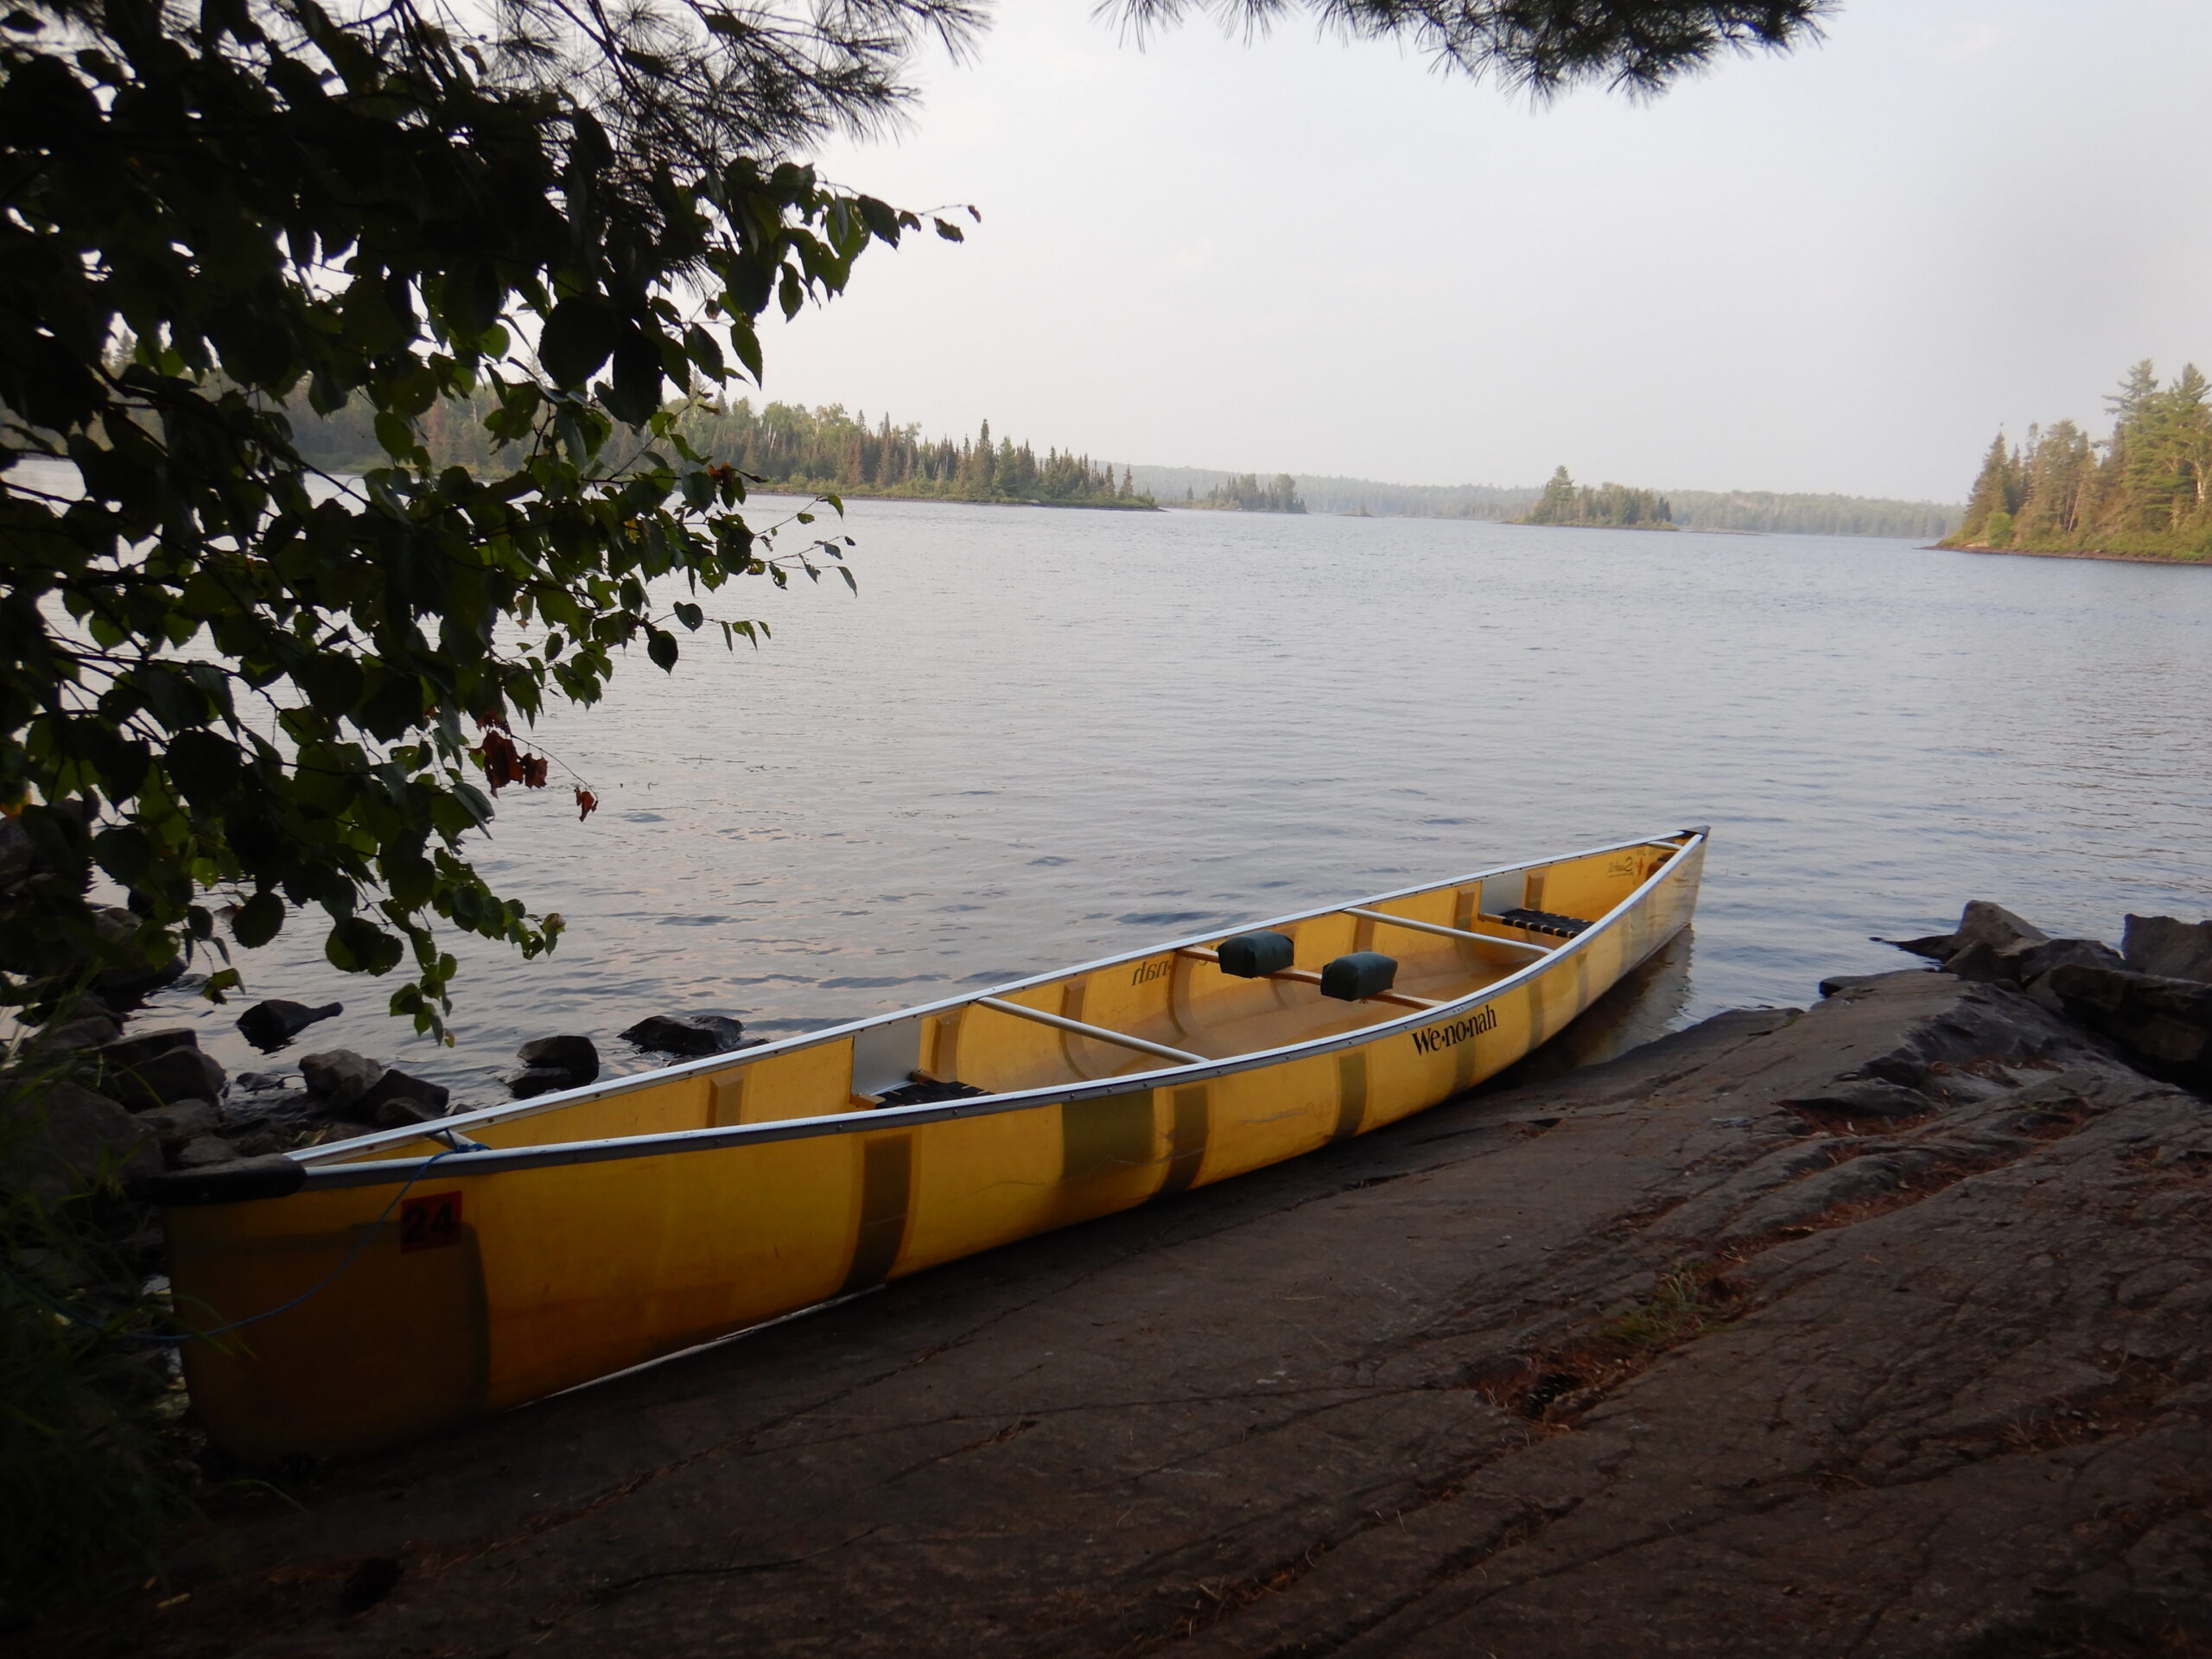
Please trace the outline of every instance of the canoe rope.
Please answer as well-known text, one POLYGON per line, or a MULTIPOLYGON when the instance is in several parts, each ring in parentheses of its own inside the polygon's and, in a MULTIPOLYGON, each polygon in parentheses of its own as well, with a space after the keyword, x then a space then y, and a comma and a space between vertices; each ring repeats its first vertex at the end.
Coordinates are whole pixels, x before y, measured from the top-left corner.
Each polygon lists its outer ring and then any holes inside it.
MULTIPOLYGON (((492 1150, 455 1133, 452 1138, 459 1142, 424 1161, 365 1230, 352 1251, 322 1279, 290 1300, 266 1311, 205 1331, 189 1331, 181 1334, 124 1332, 115 1333, 125 1340, 168 1346, 219 1337, 257 1323, 298 1306, 331 1285, 359 1259, 409 1191, 442 1159, 462 1153, 492 1150)), ((63 1305, 35 1285, 7 1272, 6 1276, 48 1309, 73 1323, 82 1323, 86 1317, 84 1310, 63 1305)))

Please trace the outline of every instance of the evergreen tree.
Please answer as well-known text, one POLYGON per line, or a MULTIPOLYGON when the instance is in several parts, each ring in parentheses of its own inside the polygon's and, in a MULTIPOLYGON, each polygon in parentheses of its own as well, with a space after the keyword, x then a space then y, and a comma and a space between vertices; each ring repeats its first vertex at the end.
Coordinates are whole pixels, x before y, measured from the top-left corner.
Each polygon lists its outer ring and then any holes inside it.
POLYGON ((2018 461, 2000 429, 1986 451, 1969 498, 1967 512, 1957 535, 1960 542, 1971 544, 1979 541, 1992 515, 2001 512, 2009 515, 2018 504, 2018 461))
POLYGON ((2212 558, 2212 384, 2191 364, 2163 387, 2148 360, 2133 365, 2107 404, 2114 421, 2111 437, 2095 445, 2070 421, 2061 421, 2044 432, 2033 429, 2021 450, 2007 450, 2001 435, 1985 455, 1965 520, 1945 545, 2004 547, 2038 552, 2097 552, 2190 560, 2212 558))
POLYGON ((1524 522, 1533 524, 1563 524, 1573 522, 1577 508, 1576 487, 1567 467, 1559 466, 1546 486, 1541 498, 1525 517, 1524 522))

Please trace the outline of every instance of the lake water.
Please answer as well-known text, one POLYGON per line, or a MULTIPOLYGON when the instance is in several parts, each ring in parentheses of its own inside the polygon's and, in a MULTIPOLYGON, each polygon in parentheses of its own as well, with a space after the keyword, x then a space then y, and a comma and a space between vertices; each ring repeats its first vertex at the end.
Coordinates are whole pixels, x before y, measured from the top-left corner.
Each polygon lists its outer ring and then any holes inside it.
MULTIPOLYGON (((560 949, 537 963, 471 948, 445 1052, 382 1014, 385 988, 329 969, 310 925, 244 959, 250 994, 348 1004, 295 1048, 350 1046, 443 1079, 474 1104, 493 1103, 518 1041, 563 1030, 594 1036, 612 1072, 646 1066, 613 1033, 651 1012, 719 1010, 774 1036, 1217 926, 1507 861, 1709 822, 1714 832, 1694 938, 1643 993, 1644 1025, 1749 1004, 1805 1002, 1823 975, 1907 963, 1867 938, 1936 931, 1972 896, 1998 899, 2050 929, 2117 938, 2122 912, 2212 912, 2212 570, 1956 554, 1874 540, 1571 531, 1460 522, 1077 511, 864 502, 851 506, 858 598, 836 583, 735 601, 775 629, 760 652, 690 642, 673 678, 636 657, 598 709, 558 713, 531 740, 597 791, 602 808, 582 823, 565 789, 506 793, 480 861, 499 890, 569 918, 560 949)), ((153 1019, 187 1018, 232 1069, 282 1069, 246 1047, 219 1011, 170 991, 153 1019)))

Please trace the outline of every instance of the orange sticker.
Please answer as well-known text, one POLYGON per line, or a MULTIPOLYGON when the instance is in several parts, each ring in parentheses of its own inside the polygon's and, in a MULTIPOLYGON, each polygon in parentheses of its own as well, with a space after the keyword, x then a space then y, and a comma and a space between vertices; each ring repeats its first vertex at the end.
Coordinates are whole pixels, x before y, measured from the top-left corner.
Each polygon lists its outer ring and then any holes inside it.
POLYGON ((456 1191, 404 1199, 400 1209, 400 1250, 408 1252, 452 1246, 459 1243, 461 1230, 462 1192, 456 1191))

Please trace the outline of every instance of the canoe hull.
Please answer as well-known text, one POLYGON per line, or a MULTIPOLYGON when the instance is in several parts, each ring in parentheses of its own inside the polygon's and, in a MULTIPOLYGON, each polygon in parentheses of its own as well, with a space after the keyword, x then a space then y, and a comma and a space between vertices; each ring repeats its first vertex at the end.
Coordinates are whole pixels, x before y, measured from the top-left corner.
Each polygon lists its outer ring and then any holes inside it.
MULTIPOLYGON (((892 1112, 800 1123, 788 1138, 761 1138, 478 1173, 465 1156, 418 1170, 410 1184, 318 1185, 279 1199, 176 1207, 166 1215, 179 1317, 200 1330, 306 1298, 276 1315, 184 1348, 196 1417, 219 1446, 247 1461, 354 1454, 416 1439, 892 1278, 1228 1179, 1397 1122, 1495 1075, 1557 1033, 1690 920, 1701 869, 1702 836, 1681 847, 1586 935, 1489 995, 1202 1076, 1093 1084, 1065 1098, 922 1122, 892 1112)), ((841 1067, 833 1093, 843 1105, 872 1039, 801 1048, 745 1067, 696 1065, 662 1083, 648 1077, 571 1108, 561 1133, 570 1141, 752 1122, 792 1097, 784 1086, 806 1065, 841 1067)), ((936 1031, 925 1020, 912 1038, 928 1058, 936 1031)), ((1111 969, 1138 978, 1152 958, 1131 957, 1111 969)))

